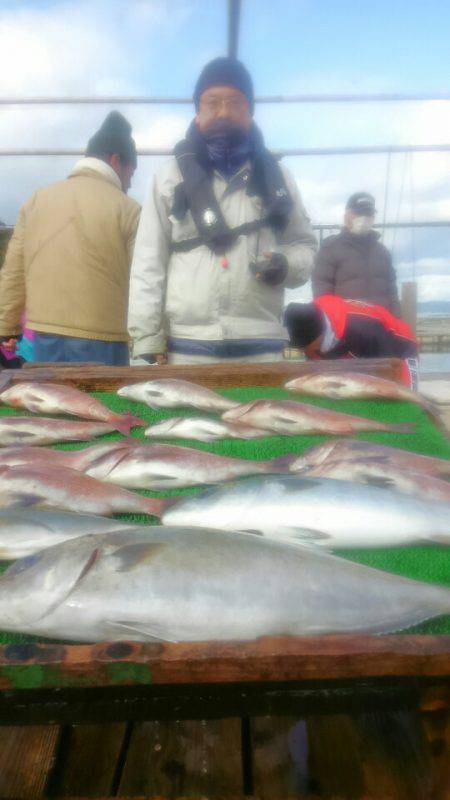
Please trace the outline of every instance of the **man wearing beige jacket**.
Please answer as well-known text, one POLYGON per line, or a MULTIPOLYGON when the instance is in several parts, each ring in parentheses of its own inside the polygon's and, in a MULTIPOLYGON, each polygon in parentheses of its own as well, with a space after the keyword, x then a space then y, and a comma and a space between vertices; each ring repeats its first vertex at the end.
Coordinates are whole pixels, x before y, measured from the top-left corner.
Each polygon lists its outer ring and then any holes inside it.
POLYGON ((281 359, 286 335, 282 322, 285 289, 299 286, 309 280, 316 248, 316 241, 293 177, 264 146, 262 135, 252 119, 254 102, 252 80, 244 65, 236 59, 218 58, 208 64, 201 73, 194 92, 196 115, 184 139, 176 145, 173 157, 163 165, 155 177, 141 215, 131 271, 129 313, 129 327, 134 357, 150 361, 193 364, 217 361, 268 361, 281 359))
POLYGON ((124 365, 129 363, 126 322, 130 266, 140 209, 138 204, 126 195, 136 166, 136 150, 129 123, 119 112, 112 111, 89 141, 85 157, 78 162, 67 179, 39 190, 22 206, 0 275, 0 340, 13 349, 21 330, 21 317, 25 310, 28 327, 35 331, 35 361, 96 362, 112 365, 124 365))

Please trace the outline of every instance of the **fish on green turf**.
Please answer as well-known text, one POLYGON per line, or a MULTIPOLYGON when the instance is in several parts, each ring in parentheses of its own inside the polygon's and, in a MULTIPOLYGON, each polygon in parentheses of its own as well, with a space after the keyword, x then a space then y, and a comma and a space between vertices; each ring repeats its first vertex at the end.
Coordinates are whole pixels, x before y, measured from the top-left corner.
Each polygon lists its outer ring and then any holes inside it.
POLYGON ((180 527, 139 526, 129 531, 86 536, 51 547, 12 565, 0 579, 0 629, 69 640, 94 642, 103 640, 170 641, 252 640, 264 636, 295 636, 346 633, 384 633, 399 630, 428 619, 450 613, 450 590, 390 574, 321 552, 240 533, 180 527))

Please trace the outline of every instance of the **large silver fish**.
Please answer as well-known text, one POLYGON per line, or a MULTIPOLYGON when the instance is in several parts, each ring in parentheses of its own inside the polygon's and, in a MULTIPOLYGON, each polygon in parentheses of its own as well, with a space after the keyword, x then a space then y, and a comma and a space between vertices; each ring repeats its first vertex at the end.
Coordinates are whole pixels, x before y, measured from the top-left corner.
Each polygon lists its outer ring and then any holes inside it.
POLYGON ((36 417, 0 416, 0 446, 21 445, 43 445, 67 441, 84 441, 114 431, 115 425, 102 422, 97 422, 69 420, 58 420, 50 418, 36 417))
POLYGON ((320 552, 243 534, 220 531, 140 526, 131 531, 84 537, 58 545, 16 562, 0 578, 0 629, 79 641, 123 640, 154 641, 252 640, 264 636, 297 636, 336 633, 384 633, 398 630, 434 617, 450 613, 450 590, 383 572, 320 552))
POLYGON ((219 412, 235 407, 238 403, 198 384, 178 379, 161 379, 138 383, 120 388, 117 393, 121 397, 144 403, 154 409, 188 407, 204 411, 219 412))
POLYGON ((89 420, 101 421, 110 424, 113 428, 127 434, 132 426, 146 424, 143 420, 128 413, 120 414, 112 411, 97 399, 85 392, 70 386, 50 383, 28 382, 23 382, 16 384, 0 392, 0 402, 18 408, 26 409, 34 413, 45 414, 62 414, 71 415, 89 420))
POLYGON ((346 414, 307 404, 290 401, 259 399, 226 411, 222 416, 225 421, 250 425, 280 434, 298 435, 303 434, 351 434, 358 431, 383 431, 408 433, 415 429, 413 424, 389 424, 358 416, 346 414))
POLYGON ((427 474, 391 465, 388 460, 384 461, 380 458, 361 458, 361 460, 341 461, 326 461, 319 465, 301 473, 305 477, 311 478, 320 477, 332 478, 337 480, 352 481, 393 489, 422 498, 436 499, 450 504, 450 483, 446 481, 427 474))
POLYGON ((450 544, 450 503, 418 499, 393 490, 325 478, 307 478, 292 475, 252 478, 202 491, 194 496, 182 498, 167 498, 162 500, 163 512, 161 518, 164 525, 181 525, 207 527, 218 526, 223 529, 259 533, 271 538, 295 540, 300 543, 316 545, 327 548, 355 548, 396 546, 428 542, 450 544))
POLYGON ((0 467, 0 508, 33 506, 91 513, 109 516, 116 513, 156 514, 160 507, 161 499, 149 498, 109 484, 74 470, 63 467, 44 464, 40 466, 29 466, 0 467))
POLYGON ((359 461, 366 458, 373 463, 375 459, 379 459, 379 463, 397 469, 411 470, 424 473, 437 478, 446 478, 450 476, 450 460, 428 456, 405 450, 371 442, 349 439, 337 440, 324 442, 304 451, 291 466, 291 471, 297 472, 317 466, 325 462, 359 461))
POLYGON ((436 423, 441 424, 440 410, 429 400, 406 386, 384 378, 371 375, 346 371, 334 374, 314 374, 301 376, 287 382, 285 388, 298 394, 336 399, 384 399, 410 402, 420 406, 436 423))
POLYGON ((229 438, 236 439, 249 439, 264 438, 271 435, 268 431, 245 425, 240 425, 220 420, 206 418, 174 417, 154 424, 146 429, 145 436, 152 438, 183 438, 206 442, 210 442, 229 438))
POLYGON ((33 508, 32 510, 22 509, 0 509, 0 560, 11 560, 32 554, 40 550, 70 539, 90 534, 104 533, 127 529, 131 527, 129 522, 122 522, 95 515, 59 511, 55 510, 41 510, 33 508))

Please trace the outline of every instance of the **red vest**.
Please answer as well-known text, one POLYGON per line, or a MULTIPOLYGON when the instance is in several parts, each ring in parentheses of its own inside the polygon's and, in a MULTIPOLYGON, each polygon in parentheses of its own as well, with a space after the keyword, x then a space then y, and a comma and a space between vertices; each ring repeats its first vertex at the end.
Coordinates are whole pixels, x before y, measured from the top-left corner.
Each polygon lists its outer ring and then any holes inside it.
POLYGON ((325 313, 337 338, 342 339, 345 332, 349 315, 357 315, 379 321, 385 329, 395 335, 418 343, 411 328, 407 323, 396 317, 383 306, 372 304, 362 301, 342 298, 338 296, 326 294, 317 298, 312 302, 325 313))

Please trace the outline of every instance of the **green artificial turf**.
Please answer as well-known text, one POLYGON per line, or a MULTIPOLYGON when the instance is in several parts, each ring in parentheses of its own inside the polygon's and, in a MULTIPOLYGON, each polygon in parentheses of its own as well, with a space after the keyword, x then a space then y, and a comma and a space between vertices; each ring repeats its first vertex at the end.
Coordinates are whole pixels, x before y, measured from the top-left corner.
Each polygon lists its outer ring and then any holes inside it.
MULTIPOLYGON (((335 401, 313 398, 298 398, 283 389, 263 387, 250 387, 237 389, 221 390, 222 394, 244 403, 260 397, 275 399, 296 399, 323 407, 391 423, 412 422, 416 426, 413 433, 358 433, 354 438, 399 447, 418 453, 450 459, 450 443, 428 418, 418 406, 409 403, 390 401, 335 401)), ((450 586, 450 548, 429 545, 421 547, 370 549, 340 551, 338 555, 381 569, 413 578, 450 586)), ((258 460, 267 459, 293 452, 300 453, 310 447, 330 438, 326 436, 294 436, 286 437, 275 436, 247 441, 230 439, 211 443, 202 443, 184 439, 158 440, 198 448, 225 455, 258 460)), ((109 407, 116 411, 129 411, 143 418, 149 425, 174 416, 198 417, 206 415, 201 412, 175 409, 154 411, 141 404, 118 397, 114 392, 93 393, 109 407)), ((450 634, 450 616, 427 622, 407 632, 450 634)), ((141 492, 149 496, 192 494, 201 491, 200 487, 162 492, 141 492)), ((31 641, 32 637, 8 633, 0 633, 0 643, 31 641)), ((73 450, 91 446, 93 441, 80 444, 68 443, 56 445, 55 449, 73 450)), ((149 517, 134 515, 119 515, 121 519, 149 524, 149 517)), ((157 440, 146 439, 143 434, 144 428, 133 428, 132 437, 150 443, 157 440)), ((108 441, 122 438, 120 433, 112 433, 94 441, 108 441)), ((0 414, 11 414, 22 415, 27 412, 2 408, 0 414)), ((158 520, 150 520, 156 525, 158 520)))

